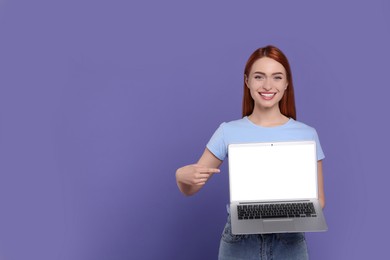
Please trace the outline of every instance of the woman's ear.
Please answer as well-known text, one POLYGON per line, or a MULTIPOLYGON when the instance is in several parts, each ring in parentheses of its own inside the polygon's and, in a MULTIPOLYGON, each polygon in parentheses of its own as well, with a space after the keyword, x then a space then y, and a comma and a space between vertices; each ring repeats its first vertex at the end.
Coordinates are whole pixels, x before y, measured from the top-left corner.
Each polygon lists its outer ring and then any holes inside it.
POLYGON ((249 89, 248 82, 248 78, 246 74, 244 74, 244 80, 245 84, 249 89))

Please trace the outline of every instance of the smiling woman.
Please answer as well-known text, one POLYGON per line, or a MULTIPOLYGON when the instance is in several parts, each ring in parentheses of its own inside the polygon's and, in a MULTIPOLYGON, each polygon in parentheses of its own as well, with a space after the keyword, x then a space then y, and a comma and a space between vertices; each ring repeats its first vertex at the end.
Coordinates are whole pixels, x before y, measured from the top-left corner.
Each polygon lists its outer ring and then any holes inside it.
POLYGON ((259 59, 252 65, 252 69, 247 77, 245 74, 245 82, 251 94, 252 100, 254 100, 255 106, 258 110, 260 109, 268 110, 273 109, 274 106, 278 106, 280 101, 283 97, 284 93, 287 89, 288 83, 286 77, 286 73, 284 67, 278 62, 270 58, 265 57, 260 59, 259 59))
MULTIPOLYGON (((322 162, 324 155, 315 129, 303 123, 296 121, 296 115, 293 84, 290 66, 286 57, 279 49, 273 46, 266 46, 255 51, 248 60, 244 72, 244 90, 242 118, 237 120, 221 124, 209 141, 203 154, 197 163, 179 168, 176 172, 176 181, 181 192, 186 195, 192 195, 198 192, 214 174, 219 172, 219 168, 224 159, 228 156, 228 145, 234 143, 267 142, 302 140, 312 140, 316 142, 317 151, 318 193, 321 206, 324 207, 324 194, 322 172, 322 162)), ((308 258, 306 241, 303 233, 260 234, 236 235, 231 233, 231 217, 229 211, 228 218, 221 238, 219 252, 219 259, 262 259, 263 254, 276 259, 296 259, 303 260, 308 258)))
POLYGON ((244 78, 243 111, 243 116, 248 116, 253 113, 254 105, 254 99, 251 94, 252 94, 248 85, 249 76, 261 77, 256 80, 262 82, 265 78, 265 71, 260 71, 263 70, 272 71, 276 73, 273 78, 278 83, 278 76, 282 77, 282 85, 287 84, 280 100, 279 104, 280 112, 286 116, 296 119, 296 113, 292 75, 289 63, 285 55, 278 49, 274 47, 269 46, 266 48, 259 48, 250 56, 245 67, 244 78), (268 67, 267 65, 271 66, 273 67, 268 67))

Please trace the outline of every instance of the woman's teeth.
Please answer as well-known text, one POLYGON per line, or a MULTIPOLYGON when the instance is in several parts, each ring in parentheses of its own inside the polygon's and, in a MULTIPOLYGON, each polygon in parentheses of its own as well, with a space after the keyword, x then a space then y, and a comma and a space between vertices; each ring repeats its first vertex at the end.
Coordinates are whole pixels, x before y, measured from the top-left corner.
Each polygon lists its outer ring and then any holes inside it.
POLYGON ((275 95, 275 93, 260 93, 261 96, 267 97, 271 97, 275 95))

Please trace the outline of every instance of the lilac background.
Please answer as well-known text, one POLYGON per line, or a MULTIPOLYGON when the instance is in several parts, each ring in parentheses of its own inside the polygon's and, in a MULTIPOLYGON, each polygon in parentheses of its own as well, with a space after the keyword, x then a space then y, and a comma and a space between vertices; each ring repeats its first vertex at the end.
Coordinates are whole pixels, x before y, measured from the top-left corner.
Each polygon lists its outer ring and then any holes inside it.
POLYGON ((226 217, 225 205, 228 200, 228 181, 225 163, 221 175, 215 176, 199 194, 188 199, 177 191, 174 174, 177 167, 197 161, 208 140, 220 122, 240 118, 243 69, 246 59, 254 49, 270 43, 279 46, 288 56, 292 66, 296 91, 299 120, 313 126, 318 130, 325 153, 324 170, 327 200, 326 215, 330 231, 307 235, 312 259, 377 259, 388 252, 388 208, 381 208, 388 203, 388 115, 390 40, 390 3, 386 1, 140 1, 100 0, 34 1, 0 0, 0 260, 27 260, 212 259, 216 258, 220 236, 226 217), (374 215, 375 221, 367 221, 374 215))

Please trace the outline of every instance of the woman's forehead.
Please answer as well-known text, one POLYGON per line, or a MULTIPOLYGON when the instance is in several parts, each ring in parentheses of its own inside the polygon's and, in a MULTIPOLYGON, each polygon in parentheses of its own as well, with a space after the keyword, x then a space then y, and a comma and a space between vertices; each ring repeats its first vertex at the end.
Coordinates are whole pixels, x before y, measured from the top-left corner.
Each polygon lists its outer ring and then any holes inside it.
POLYGON ((259 73, 272 74, 277 73, 279 72, 285 74, 286 72, 284 66, 280 63, 273 59, 267 57, 263 57, 255 61, 252 66, 251 71, 250 73, 261 72, 259 73))

